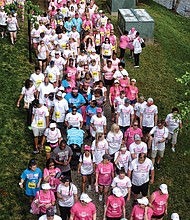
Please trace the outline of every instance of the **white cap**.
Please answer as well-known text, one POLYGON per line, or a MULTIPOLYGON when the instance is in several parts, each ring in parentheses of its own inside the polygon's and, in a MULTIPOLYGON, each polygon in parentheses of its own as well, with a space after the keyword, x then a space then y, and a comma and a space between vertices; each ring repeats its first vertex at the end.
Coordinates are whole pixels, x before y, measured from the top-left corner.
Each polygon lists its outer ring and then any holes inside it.
POLYGON ((60 22, 60 25, 63 25, 63 22, 60 22))
POLYGON ((114 187, 112 191, 113 193, 116 197, 121 197, 122 196, 122 192, 121 192, 120 188, 116 187, 115 188, 114 187))
POLYGON ((138 203, 141 204, 146 205, 146 207, 149 203, 148 199, 145 197, 144 197, 140 199, 137 199, 138 203))
POLYGON ((104 11, 100 10, 99 9, 99 13, 102 13, 104 11))
POLYGON ((114 83, 119 83, 119 80, 115 79, 117 80, 114 80, 114 83))
POLYGON ((42 185, 42 189, 47 190, 51 189, 51 187, 49 183, 45 183, 43 184, 42 185))
POLYGON ((92 52, 96 52, 95 47, 94 49, 93 47, 92 52))
POLYGON ((180 220, 179 215, 176 213, 172 213, 171 218, 173 220, 180 220))
POLYGON ((131 79, 131 82, 135 82, 136 84, 136 79, 131 79))
POLYGON ((141 138, 139 134, 135 134, 134 136, 134 140, 141 140, 141 138))
POLYGON ((86 193, 82 193, 80 197, 80 200, 86 202, 84 203, 88 203, 92 201, 92 200, 86 193))
POLYGON ((163 194, 168 194, 168 188, 166 184, 161 184, 159 188, 163 194))
POLYGON ((59 93, 58 91, 56 95, 62 97, 62 92, 60 90, 59 93))
POLYGON ((49 128, 56 128, 56 123, 50 123, 49 128))
POLYGON ((153 98, 148 98, 147 102, 149 103, 153 103, 153 98))

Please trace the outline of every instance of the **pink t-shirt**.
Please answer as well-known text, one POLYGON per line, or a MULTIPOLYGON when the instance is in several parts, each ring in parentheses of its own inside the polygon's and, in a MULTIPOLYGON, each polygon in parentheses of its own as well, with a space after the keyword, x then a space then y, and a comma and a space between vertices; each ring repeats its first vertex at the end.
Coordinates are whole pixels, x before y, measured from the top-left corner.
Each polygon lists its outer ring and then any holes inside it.
POLYGON ((93 219, 93 215, 96 213, 96 209, 95 205, 91 202, 84 206, 83 205, 82 206, 80 202, 76 202, 71 209, 70 213, 74 215, 74 220, 91 220, 93 219))
POLYGON ((40 212, 42 213, 46 213, 46 209, 45 205, 49 204, 53 204, 51 203, 55 202, 55 196, 53 192, 51 191, 53 190, 49 190, 45 193, 44 194, 43 190, 41 190, 36 193, 36 197, 34 198, 38 199, 38 202, 40 206, 40 212))
POLYGON ((111 59, 112 63, 112 65, 117 71, 118 69, 118 64, 120 63, 120 59, 116 58, 115 60, 111 59))
POLYGON ((129 37, 125 35, 122 35, 120 38, 120 46, 119 44, 120 48, 125 49, 128 47, 129 39, 129 37))
POLYGON ((105 79, 108 80, 112 80, 113 78, 114 73, 113 72, 115 69, 112 65, 111 68, 109 68, 106 66, 104 66, 103 69, 105 73, 104 74, 105 79))
POLYGON ((112 180, 112 173, 114 170, 113 165, 110 161, 108 164, 103 164, 102 162, 100 163, 99 163, 96 169, 96 173, 98 173, 99 174, 98 179, 98 183, 101 185, 109 186, 111 184, 112 180))
POLYGON ((106 216, 112 218, 118 218, 122 216, 122 207, 125 206, 125 201, 123 197, 115 197, 114 195, 110 195, 107 200, 106 203, 107 209, 106 216))
POLYGON ((137 99, 136 98, 137 93, 138 95, 138 88, 136 86, 134 87, 130 85, 128 89, 127 98, 131 100, 137 99))
POLYGON ((111 100, 112 104, 113 103, 115 98, 119 96, 120 96, 120 91, 122 90, 121 87, 117 87, 113 86, 110 88, 111 100))
POLYGON ((110 40, 110 44, 111 42, 112 46, 115 46, 116 42, 116 36, 115 35, 111 35, 108 37, 110 40))
POLYGON ((134 127, 131 127, 127 129, 124 134, 124 137, 127 138, 126 145, 127 149, 129 149, 130 144, 134 142, 134 136, 135 134, 139 134, 141 138, 142 136, 143 138, 142 130, 140 128, 134 129, 132 128, 134 127))
POLYGON ((71 81, 75 81, 77 72, 77 68, 76 67, 72 67, 68 66, 66 70, 67 75, 68 74, 70 74, 71 78, 71 81))
POLYGON ((120 86, 125 89, 126 87, 127 89, 127 85, 129 84, 129 79, 128 78, 124 79, 122 78, 118 81, 120 81, 120 86))
MULTIPOLYGON (((134 220, 144 220, 144 209, 139 206, 140 205, 135 205, 132 211, 131 217, 132 215, 133 219, 134 220)), ((153 213, 153 211, 149 206, 148 208, 148 213, 147 211, 148 215, 148 220, 151 220, 151 217, 153 213)))
POLYGON ((153 211, 153 215, 156 216, 162 215, 165 211, 165 205, 167 202, 169 194, 168 196, 168 194, 164 194, 160 195, 158 191, 157 191, 153 193, 155 197, 155 198, 152 204, 154 207, 153 211))
POLYGON ((49 183, 52 188, 52 191, 55 192, 56 192, 57 188, 60 183, 60 180, 59 179, 54 177, 58 172, 60 172, 62 171, 58 168, 49 169, 45 168, 44 171, 44 178, 45 178, 50 175, 53 174, 49 179, 49 183))

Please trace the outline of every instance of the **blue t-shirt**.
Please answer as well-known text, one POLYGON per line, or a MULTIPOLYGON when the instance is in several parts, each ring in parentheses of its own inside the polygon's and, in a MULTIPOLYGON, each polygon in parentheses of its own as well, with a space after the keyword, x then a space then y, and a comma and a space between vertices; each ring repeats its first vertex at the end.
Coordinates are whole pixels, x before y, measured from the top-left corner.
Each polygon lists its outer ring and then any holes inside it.
POLYGON ((69 32, 72 30, 73 22, 71 21, 66 21, 64 25, 65 28, 69 30, 66 31, 69 32))
POLYGON ((42 178, 42 172, 40 168, 36 168, 36 170, 34 171, 26 169, 21 175, 21 179, 25 180, 26 188, 26 195, 31 196, 36 196, 36 192, 40 190, 40 188, 37 188, 37 184, 38 184, 40 178, 42 178))
POLYGON ((77 32, 81 33, 79 32, 81 32, 82 20, 81 18, 75 19, 77 18, 73 18, 72 21, 74 25, 75 27, 76 25, 77 32))
POLYGON ((88 105, 86 109, 86 113, 92 114, 92 116, 88 116, 86 118, 86 125, 90 125, 90 123, 91 117, 96 114, 97 107, 94 108, 89 105, 88 105))
MULTIPOLYGON (((77 107, 81 105, 81 104, 85 104, 86 102, 83 96, 79 93, 78 92, 78 96, 76 98, 72 96, 72 95, 71 91, 70 93, 66 93, 68 94, 64 97, 68 102, 68 104, 74 104, 72 105, 77 107)), ((82 109, 77 109, 77 112, 82 113, 81 110, 82 109)), ((72 108, 69 108, 69 112, 73 111, 72 110, 72 108)))

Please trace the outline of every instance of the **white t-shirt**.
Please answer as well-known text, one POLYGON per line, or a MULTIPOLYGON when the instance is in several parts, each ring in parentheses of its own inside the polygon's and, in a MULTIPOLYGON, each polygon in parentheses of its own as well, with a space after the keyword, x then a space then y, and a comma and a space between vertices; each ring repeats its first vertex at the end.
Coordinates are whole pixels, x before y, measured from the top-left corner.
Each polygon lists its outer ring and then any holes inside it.
POLYGON ((104 126, 107 125, 107 121, 105 116, 99 117, 101 118, 97 117, 97 115, 93 115, 90 122, 93 124, 96 129, 96 131, 94 131, 91 127, 91 133, 94 138, 96 134, 97 133, 99 132, 104 133, 104 126))
POLYGON ((59 138, 61 138, 61 133, 59 129, 57 128, 54 129, 56 130, 52 130, 49 128, 47 128, 44 133, 44 136, 46 136, 47 143, 48 142, 52 144, 57 143, 59 138))
POLYGON ((61 199, 58 200, 58 204, 63 207, 72 207, 74 203, 74 193, 76 196, 77 192, 77 188, 74 184, 70 183, 70 186, 67 187, 62 184, 59 184, 58 189, 57 187, 57 192, 60 193, 61 196, 63 196, 63 200, 61 199))
POLYGON ((37 56, 39 58, 37 59, 44 60, 47 58, 46 53, 48 50, 47 46, 45 44, 44 46, 38 45, 38 52, 39 52, 37 56))
POLYGON ((6 13, 3 11, 1 11, 0 14, 0 25, 6 26, 7 25, 6 20, 6 13))
POLYGON ((16 17, 11 17, 13 18, 8 18, 7 21, 8 27, 8 31, 16 31, 17 29, 17 21, 16 17))
POLYGON ((67 64, 66 63, 65 59, 64 59, 61 57, 57 58, 52 58, 52 59, 54 62, 55 66, 57 66, 60 72, 61 69, 62 71, 63 69, 63 65, 67 64))
POLYGON ((140 117, 140 112, 142 108, 146 106, 147 102, 145 101, 142 103, 137 102, 134 107, 135 112, 136 116, 140 117))
POLYGON ((134 113, 134 110, 132 106, 131 105, 127 106, 123 105, 120 105, 118 108, 117 113, 119 114, 118 121, 118 125, 120 126, 127 127, 125 126, 130 126, 131 122, 131 115, 135 114, 134 113))
POLYGON ((122 143, 123 135, 123 134, 120 130, 119 132, 115 134, 110 131, 107 135, 107 139, 106 137, 109 147, 109 154, 111 155, 118 151, 119 150, 122 143))
POLYGON ((159 141, 163 139, 163 138, 167 138, 168 136, 169 131, 168 130, 165 126, 161 129, 158 128, 158 126, 155 126, 155 128, 154 126, 150 132, 151 135, 154 134, 154 137, 152 143, 152 150, 158 150, 163 151, 165 148, 165 141, 161 143, 156 143, 159 141))
POLYGON ((32 122, 32 125, 31 126, 35 128, 46 128, 46 117, 50 115, 49 114, 48 110, 46 106, 43 105, 39 108, 33 108, 33 112, 32 113, 34 114, 34 118, 32 122))
POLYGON ((141 153, 147 153, 147 144, 145 142, 141 141, 140 144, 136 144, 135 142, 131 143, 129 147, 129 150, 132 156, 132 154, 136 157, 134 158, 138 158, 138 155, 141 153))
POLYGON ((130 188, 132 186, 131 181, 129 177, 125 176, 124 179, 120 179, 119 176, 116 176, 113 180, 111 185, 112 187, 116 187, 120 188, 121 191, 123 195, 121 196, 125 197, 128 193, 128 188, 130 188))
POLYGON ((142 125, 142 126, 147 127, 154 127, 154 118, 157 113, 158 115, 158 109, 156 105, 154 105, 148 106, 146 105, 142 107, 140 111, 140 114, 141 112, 143 116, 142 125))
POLYGON ((52 66, 47 66, 45 72, 45 74, 46 72, 50 82, 53 83, 57 81, 57 76, 60 76, 59 68, 56 66, 50 67, 52 66))
MULTIPOLYGON (((47 215, 45 214, 41 216, 38 220, 47 220, 47 215)), ((62 218, 60 216, 56 215, 55 214, 53 220, 62 220, 62 218)))
POLYGON ((141 43, 145 41, 144 40, 140 38, 140 41, 138 36, 135 40, 134 38, 133 44, 134 48, 134 54, 138 54, 142 52, 142 50, 141 43))
POLYGON ((117 79, 118 80, 122 79, 123 77, 123 75, 127 75, 128 76, 129 75, 127 71, 124 69, 122 71, 118 70, 116 70, 113 76, 113 78, 117 79))
POLYGON ((49 94, 53 92, 54 92, 54 88, 52 84, 50 83, 47 84, 49 85, 46 85, 43 83, 42 82, 38 88, 39 94, 40 92, 39 96, 39 100, 40 104, 46 104, 46 99, 48 98, 45 98, 45 94, 49 94))
POLYGON ((116 165, 118 169, 122 169, 120 168, 124 167, 126 174, 128 171, 129 162, 132 161, 130 152, 128 150, 124 153, 120 153, 120 151, 116 152, 114 156, 114 161, 116 161, 117 157, 118 159, 118 163, 116 165), (119 156, 119 159, 118 157, 119 156))
POLYGON ((80 154, 79 162, 80 162, 82 163, 80 172, 81 172, 82 175, 91 175, 93 172, 93 155, 92 158, 90 154, 87 158, 85 155, 85 154, 84 152, 81 156, 80 154))
POLYGON ((42 73, 38 74, 35 73, 31 74, 30 79, 32 81, 33 81, 34 86, 37 88, 39 87, 42 82, 44 82, 44 74, 42 73))
POLYGON ((32 29, 31 34, 33 43, 39 43, 40 34, 40 32, 41 34, 40 29, 34 29, 36 28, 32 29))
POLYGON ((138 161, 138 158, 135 159, 130 163, 129 168, 130 171, 134 171, 132 173, 132 184, 136 185, 137 186, 141 186, 143 184, 148 182, 149 180, 149 174, 150 170, 154 170, 154 167, 151 160, 148 158, 145 159, 144 163, 140 164, 138 161))
POLYGON ((68 105, 68 103, 64 98, 61 100, 54 99, 53 105, 54 109, 52 117, 53 120, 57 122, 64 122, 65 118, 65 115, 69 108, 68 105))
POLYGON ((115 98, 114 101, 114 102, 117 107, 117 111, 119 107, 119 106, 123 104, 124 104, 124 102, 126 98, 125 96, 123 99, 119 96, 115 98))
POLYGON ((169 123, 168 124, 168 127, 169 133, 173 134, 175 130, 179 128, 179 124, 183 122, 179 119, 175 118, 173 118, 173 113, 171 113, 167 115, 165 122, 169 123))
POLYGON ((80 128, 80 122, 84 121, 83 120, 82 115, 80 113, 76 112, 76 113, 74 116, 71 112, 67 114, 65 120, 66 121, 68 122, 69 126, 77 127, 80 128))
POLYGON ((21 94, 24 95, 24 101, 27 102, 31 103, 34 99, 35 99, 34 94, 36 90, 34 85, 28 89, 26 89, 25 85, 22 89, 21 94))
POLYGON ((105 151, 108 150, 108 143, 106 139, 102 139, 104 140, 98 142, 97 147, 96 145, 96 141, 95 139, 92 143, 91 150, 94 151, 94 160, 95 164, 99 164, 103 159, 103 155, 107 152, 105 151))

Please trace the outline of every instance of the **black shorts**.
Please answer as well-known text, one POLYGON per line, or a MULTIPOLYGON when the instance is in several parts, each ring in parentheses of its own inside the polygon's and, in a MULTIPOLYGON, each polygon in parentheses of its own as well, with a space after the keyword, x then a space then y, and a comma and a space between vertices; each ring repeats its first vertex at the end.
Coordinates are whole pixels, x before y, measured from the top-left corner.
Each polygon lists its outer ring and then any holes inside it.
POLYGON ((0 31, 4 32, 5 30, 6 32, 7 25, 0 25, 0 31))
POLYGON ((159 219, 160 219, 164 217, 164 213, 158 216, 152 215, 152 218, 159 219))
POLYGON ((38 61, 42 61, 42 63, 44 63, 48 60, 47 59, 41 60, 43 59, 38 59, 38 61))
POLYGON ((152 127, 144 127, 143 125, 142 133, 144 134, 148 134, 152 129, 152 127))
POLYGON ((132 188, 131 189, 133 193, 138 195, 138 193, 139 195, 141 191, 142 195, 143 196, 147 196, 148 192, 148 190, 149 182, 147 182, 139 186, 137 186, 132 184, 132 188))
POLYGON ((111 113, 115 113, 115 110, 113 104, 111 107, 111 113))

